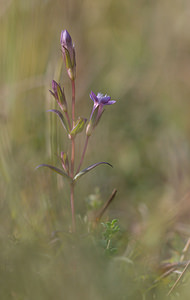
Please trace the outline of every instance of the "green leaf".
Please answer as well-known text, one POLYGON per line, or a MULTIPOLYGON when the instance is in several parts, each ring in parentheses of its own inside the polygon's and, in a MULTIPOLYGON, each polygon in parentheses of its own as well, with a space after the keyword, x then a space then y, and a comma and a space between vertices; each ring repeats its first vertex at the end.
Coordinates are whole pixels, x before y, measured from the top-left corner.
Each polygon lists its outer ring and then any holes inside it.
POLYGON ((88 167, 84 169, 77 174, 75 176, 73 180, 75 181, 80 177, 84 175, 96 167, 102 164, 106 164, 112 167, 113 167, 110 163, 106 162, 99 162, 97 163, 96 163, 92 165, 91 165, 88 167))
POLYGON ((76 123, 76 124, 70 133, 70 134, 72 137, 81 132, 82 132, 83 129, 87 120, 87 119, 80 117, 79 117, 76 123))
POLYGON ((60 175, 67 178, 67 179, 71 180, 71 179, 65 172, 58 168, 54 166, 47 164, 42 164, 38 165, 35 169, 37 169, 41 167, 47 167, 60 175))
POLYGON ((63 127, 67 132, 68 134, 69 130, 66 120, 65 122, 65 120, 63 115, 60 111, 55 109, 50 109, 52 110, 48 110, 48 112, 55 112, 53 113, 57 114, 61 121, 61 123, 63 127))

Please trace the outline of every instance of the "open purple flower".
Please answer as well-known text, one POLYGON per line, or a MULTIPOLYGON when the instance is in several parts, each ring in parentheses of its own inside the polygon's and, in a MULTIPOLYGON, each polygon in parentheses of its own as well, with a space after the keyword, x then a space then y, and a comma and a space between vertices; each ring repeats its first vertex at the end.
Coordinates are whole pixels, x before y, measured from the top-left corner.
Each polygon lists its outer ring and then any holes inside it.
POLYGON ((94 104, 91 115, 90 120, 96 108, 99 107, 98 112, 99 117, 101 115, 103 111, 104 105, 111 105, 115 103, 116 102, 115 100, 111 100, 111 97, 106 94, 107 95, 104 95, 100 93, 97 94, 97 97, 91 90, 90 97, 93 100, 94 104))
POLYGON ((99 93, 96 96, 91 90, 90 97, 93 100, 94 104, 91 114, 89 122, 87 127, 86 134, 90 136, 92 132, 92 131, 97 125, 104 111, 104 106, 107 105, 111 105, 115 103, 116 102, 115 100, 111 100, 111 97, 106 94, 106 95, 99 93))

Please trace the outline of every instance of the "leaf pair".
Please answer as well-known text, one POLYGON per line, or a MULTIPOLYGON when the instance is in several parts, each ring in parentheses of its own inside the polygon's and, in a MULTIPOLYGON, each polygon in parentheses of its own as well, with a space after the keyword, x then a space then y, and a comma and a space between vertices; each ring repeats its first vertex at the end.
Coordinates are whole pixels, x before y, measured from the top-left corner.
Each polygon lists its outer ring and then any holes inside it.
POLYGON ((96 167, 102 164, 104 164, 108 165, 112 167, 112 165, 110 163, 106 162, 100 162, 93 164, 84 169, 75 175, 73 179, 69 176, 65 172, 58 168, 54 166, 47 164, 41 164, 36 167, 36 169, 40 168, 41 167, 47 167, 58 174, 64 177, 65 177, 71 181, 75 182, 78 179, 82 176, 84 175, 96 167))

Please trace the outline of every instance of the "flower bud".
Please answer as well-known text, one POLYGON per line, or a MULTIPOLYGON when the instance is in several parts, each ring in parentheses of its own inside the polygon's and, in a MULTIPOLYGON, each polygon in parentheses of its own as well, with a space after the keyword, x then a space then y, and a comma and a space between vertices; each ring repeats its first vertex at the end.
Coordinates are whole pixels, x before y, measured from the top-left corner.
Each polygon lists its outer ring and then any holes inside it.
POLYGON ((69 173, 69 162, 67 153, 66 153, 62 151, 61 153, 61 157, 62 165, 63 169, 68 173, 69 173))
POLYGON ((74 80, 76 75, 76 66, 75 51, 74 46, 72 42, 72 39, 67 30, 65 30, 61 32, 60 42, 61 44, 62 52, 66 67, 68 75, 71 80, 74 80))
POLYGON ((53 91, 54 92, 50 91, 52 95, 53 95, 61 109, 65 112, 67 111, 67 105, 65 96, 64 92, 64 88, 63 87, 63 91, 60 86, 57 82, 53 80, 52 83, 52 87, 53 91))

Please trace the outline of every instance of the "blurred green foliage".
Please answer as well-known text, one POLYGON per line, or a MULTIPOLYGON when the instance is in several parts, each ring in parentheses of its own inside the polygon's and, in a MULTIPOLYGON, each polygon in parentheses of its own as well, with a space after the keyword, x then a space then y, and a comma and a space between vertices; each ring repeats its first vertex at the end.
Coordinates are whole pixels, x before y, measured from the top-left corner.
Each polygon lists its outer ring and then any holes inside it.
MULTIPOLYGON (((164 299, 178 275, 174 273, 159 282, 154 280, 158 275, 157 270, 162 261, 179 261, 190 234, 189 218, 190 130, 189 110, 190 76, 189 1, 109 0, 11 0, 1 0, 0 33, 1 38, 0 57, 0 105, 0 218, 1 222, 0 237, 0 263, 1 299, 164 299), (90 142, 84 167, 99 161, 108 161, 115 167, 98 169, 80 181, 76 189, 76 206, 78 214, 79 237, 73 237, 69 234, 70 218, 69 189, 64 181, 47 170, 34 171, 36 166, 42 163, 59 164, 56 151, 67 151, 68 145, 58 121, 46 111, 52 109, 55 105, 49 91, 52 79, 58 80, 60 71, 61 55, 59 42, 61 30, 65 28, 69 31, 75 43, 77 58, 77 111, 85 117, 89 116, 92 104, 89 95, 90 91, 107 93, 118 103, 107 109, 90 142), (86 199, 99 188, 98 197, 104 203, 114 187, 118 189, 118 194, 106 214, 105 218, 119 219, 123 234, 119 244, 122 250, 114 259, 107 258, 97 242, 102 233, 100 227, 94 235, 88 232, 88 227, 83 219, 86 214, 86 199)), ((188 299, 188 272, 171 295, 171 299, 188 299)), ((64 70, 60 81, 64 83, 67 99, 71 98, 70 83, 64 70)), ((77 139, 78 152, 82 151, 83 140, 77 139)), ((188 259, 188 251, 184 258, 188 259)))

